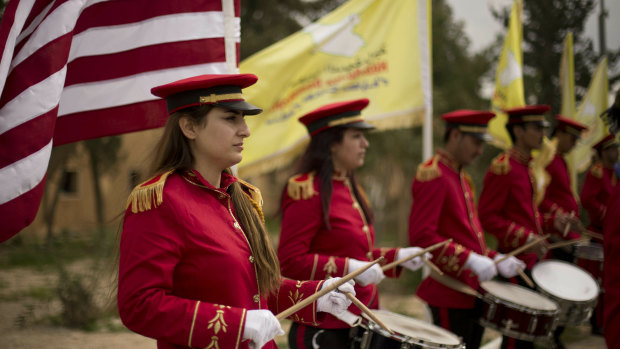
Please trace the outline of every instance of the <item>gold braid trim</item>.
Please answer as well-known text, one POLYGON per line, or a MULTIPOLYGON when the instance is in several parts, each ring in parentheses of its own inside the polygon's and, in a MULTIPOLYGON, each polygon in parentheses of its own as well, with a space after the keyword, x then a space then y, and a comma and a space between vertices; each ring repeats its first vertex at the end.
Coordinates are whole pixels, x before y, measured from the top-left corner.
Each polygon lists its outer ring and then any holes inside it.
POLYGON ((441 170, 438 166, 439 156, 434 156, 429 160, 425 163, 418 166, 416 174, 416 179, 422 182, 429 181, 439 177, 442 175, 441 170))
POLYGON ((263 203, 263 199, 260 191, 258 188, 243 180, 238 178, 239 183, 241 184, 243 188, 248 190, 243 190, 244 193, 248 198, 252 204, 259 215, 263 223, 265 223, 265 219, 264 214, 262 210, 263 203))
POLYGON ((288 181, 287 192, 290 197, 295 200, 308 199, 315 195, 314 186, 314 172, 309 172, 311 173, 297 175, 292 177, 288 181), (307 178, 303 179, 304 175, 307 178))
POLYGON ((132 213, 144 212, 160 205, 163 201, 163 190, 167 177, 174 172, 174 169, 151 178, 135 187, 129 196, 126 205, 126 209, 131 206, 132 213))
POLYGON ((491 164, 490 169, 492 173, 499 175, 504 175, 509 173, 511 169, 509 160, 511 156, 507 153, 502 153, 494 158, 491 164))

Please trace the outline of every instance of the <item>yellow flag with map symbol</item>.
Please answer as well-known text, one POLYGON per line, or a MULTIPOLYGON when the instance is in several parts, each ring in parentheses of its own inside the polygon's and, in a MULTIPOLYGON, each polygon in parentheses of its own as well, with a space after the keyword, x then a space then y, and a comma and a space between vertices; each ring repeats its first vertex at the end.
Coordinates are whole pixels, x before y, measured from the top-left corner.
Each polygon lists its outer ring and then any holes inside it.
POLYGON ((505 149, 509 148, 511 144, 508 132, 505 127, 507 120, 507 114, 503 113, 504 110, 525 105, 523 77, 523 55, 521 46, 522 40, 522 2, 519 0, 515 0, 512 6, 508 30, 501 53, 497 67, 495 83, 495 91, 491 103, 491 110, 496 113, 496 117, 490 120, 488 128, 489 132, 495 139, 491 142, 496 146, 505 149))
POLYGON ((251 176, 286 165, 303 150, 308 141, 307 130, 297 119, 309 111, 329 103, 368 97, 371 104, 362 112, 365 119, 380 129, 416 126, 422 124, 426 106, 431 106, 430 13, 430 0, 351 0, 309 26, 242 61, 239 68, 242 73, 253 73, 259 77, 258 83, 244 90, 246 99, 265 110, 261 115, 246 119, 253 135, 245 141, 247 145, 239 170, 240 176, 251 176))

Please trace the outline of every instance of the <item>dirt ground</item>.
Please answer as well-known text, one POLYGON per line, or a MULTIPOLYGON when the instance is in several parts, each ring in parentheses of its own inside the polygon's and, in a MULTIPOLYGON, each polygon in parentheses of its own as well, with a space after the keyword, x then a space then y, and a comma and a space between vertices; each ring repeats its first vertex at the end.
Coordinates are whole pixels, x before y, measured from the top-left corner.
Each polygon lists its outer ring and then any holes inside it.
MULTIPOLYGON (((105 319, 92 331, 74 330, 52 325, 51 318, 60 313, 61 309, 60 301, 49 295, 57 281, 55 272, 47 272, 24 268, 0 270, 0 349, 11 348, 81 349, 85 348, 100 349, 126 348, 139 349, 154 349, 156 345, 154 340, 133 333, 125 329, 118 318, 112 316, 105 319)), ((381 297, 382 306, 386 309, 420 319, 428 319, 424 305, 417 297, 388 294, 383 293, 381 297)), ((605 349, 603 337, 589 335, 589 326, 569 327, 565 332, 565 342, 568 349, 605 349)), ((97 302, 101 307, 109 302, 109 285, 113 285, 113 276, 97 276, 98 287, 95 296, 97 302)), ((486 345, 484 349, 499 348, 497 341, 499 334, 487 328, 483 341, 486 345)), ((276 338, 281 349, 287 348, 286 336, 276 338)), ((73 269, 84 269, 83 265, 74 265, 73 269)), ((291 324, 286 322, 283 325, 286 331, 291 324)))

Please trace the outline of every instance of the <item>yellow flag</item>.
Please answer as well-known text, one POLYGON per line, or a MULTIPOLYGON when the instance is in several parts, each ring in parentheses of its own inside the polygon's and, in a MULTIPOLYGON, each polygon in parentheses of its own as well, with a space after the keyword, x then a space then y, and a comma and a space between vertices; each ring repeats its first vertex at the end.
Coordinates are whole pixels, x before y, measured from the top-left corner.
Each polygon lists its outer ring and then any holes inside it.
POLYGON ((240 65, 240 72, 256 74, 259 78, 258 84, 243 90, 248 101, 265 109, 260 116, 246 118, 252 134, 248 141, 243 160, 239 166, 240 175, 252 175, 283 166, 302 150, 308 139, 306 129, 297 119, 304 114, 327 103, 367 97, 371 104, 362 112, 365 118, 379 129, 415 126, 422 123, 426 105, 430 104, 430 78, 431 74, 430 57, 430 0, 351 0, 311 25, 244 60, 240 65))
POLYGON ((575 119, 580 122, 588 126, 588 130, 582 133, 580 140, 574 150, 575 167, 578 172, 583 172, 588 168, 591 158, 591 147, 607 134, 603 123, 599 116, 604 111, 608 108, 608 90, 607 59, 603 58, 599 63, 591 80, 586 94, 583 99, 576 113, 575 119))
POLYGON ((508 30, 498 64, 497 68, 495 90, 491 103, 491 108, 497 114, 489 123, 488 129, 494 139, 493 144, 497 146, 505 149, 509 147, 511 143, 508 133, 505 127, 507 120, 507 115, 501 111, 503 110, 525 105, 523 78, 523 55, 521 46, 522 40, 522 23, 521 19, 522 11, 522 4, 521 0, 515 0, 512 7, 508 30))

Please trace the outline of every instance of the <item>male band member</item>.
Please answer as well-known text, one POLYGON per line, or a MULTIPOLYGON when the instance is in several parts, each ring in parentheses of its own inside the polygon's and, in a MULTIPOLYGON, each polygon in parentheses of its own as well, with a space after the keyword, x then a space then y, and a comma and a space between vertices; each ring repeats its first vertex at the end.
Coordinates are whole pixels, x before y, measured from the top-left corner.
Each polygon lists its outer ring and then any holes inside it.
POLYGON ((580 195, 581 199, 582 205, 589 215, 590 223, 589 229, 593 231, 602 233, 603 223, 608 208, 607 203, 615 185, 618 179, 614 171, 614 165, 618 160, 618 143, 614 135, 610 134, 603 138, 593 146, 597 153, 599 160, 592 165, 586 176, 580 195))
MULTIPOLYGON (((534 105, 507 110, 508 120, 506 127, 513 144, 512 148, 496 157, 493 161, 485 177, 478 207, 483 228, 488 233, 493 234, 497 239, 499 252, 509 252, 542 235, 544 222, 535 201, 535 189, 533 172, 530 166, 532 150, 542 148, 544 130, 548 123, 543 116, 551 109, 545 105, 534 105)), ((538 244, 529 250, 516 256, 524 262, 530 271, 536 262, 546 254, 546 248, 544 244, 538 244)), ((516 348, 533 348, 533 343, 505 337, 501 348, 518 347, 516 348)), ((559 231, 563 231, 564 225, 560 219, 555 219, 551 225, 559 231)))
MULTIPOLYGON (((434 253, 433 261, 444 273, 477 289, 480 281, 486 281, 494 277, 498 272, 505 277, 511 277, 517 274, 516 268, 525 268, 524 263, 513 257, 509 258, 495 266, 493 259, 504 256, 487 248, 474 200, 475 196, 470 179, 464 168, 482 153, 484 142, 489 136, 486 132, 488 122, 494 115, 491 111, 459 110, 441 116, 446 123, 443 149, 439 149, 434 157, 419 166, 412 187, 413 203, 411 209, 409 224, 410 245, 426 247, 449 238, 454 240, 434 253)), ((478 314, 475 308, 475 297, 449 288, 430 277, 424 280, 418 289, 417 295, 429 304, 434 323, 447 329, 462 337, 468 348, 479 348, 484 328, 477 323, 478 314)))

